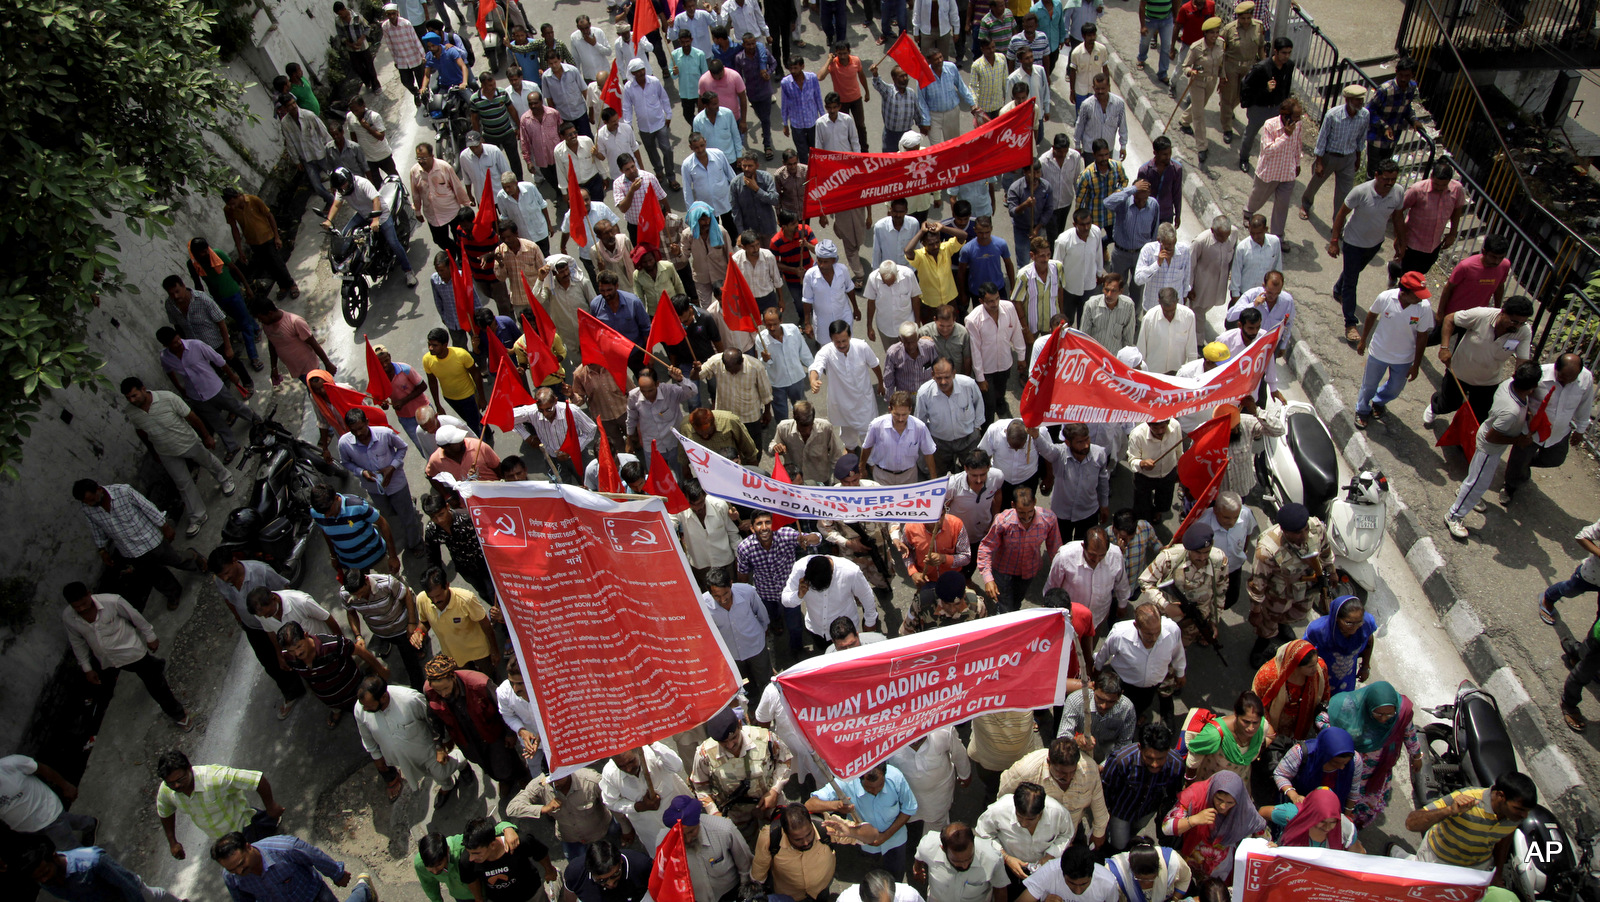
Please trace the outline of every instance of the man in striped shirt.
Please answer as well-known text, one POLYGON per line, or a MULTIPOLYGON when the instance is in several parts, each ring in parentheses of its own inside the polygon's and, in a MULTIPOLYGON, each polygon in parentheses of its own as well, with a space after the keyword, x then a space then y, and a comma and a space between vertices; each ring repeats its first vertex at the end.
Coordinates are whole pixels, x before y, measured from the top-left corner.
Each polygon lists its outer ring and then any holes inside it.
POLYGON ((1156 815, 1168 811, 1183 783, 1184 757, 1174 750, 1173 730, 1164 723, 1156 722, 1142 726, 1137 744, 1127 746, 1109 756, 1102 768, 1102 783, 1105 788, 1105 801, 1110 818, 1107 830, 1107 845, 1113 851, 1127 850, 1133 836, 1156 815))
MULTIPOLYGON (((518 124, 520 119, 507 94, 498 90, 494 76, 487 72, 479 75, 479 91, 472 95, 469 106, 472 130, 480 132, 483 138, 502 149, 519 181, 523 176, 523 168, 518 143, 518 124)), ((470 188, 475 192, 482 192, 481 183, 470 188)))
POLYGON ((320 528, 329 547, 333 565, 341 580, 345 569, 356 568, 370 570, 387 568, 387 572, 399 572, 400 566, 397 547, 386 519, 371 505, 354 496, 340 494, 324 483, 319 483, 310 490, 311 519, 320 528))
POLYGON ((193 765, 181 751, 171 750, 160 755, 156 768, 163 782, 157 791, 156 808, 173 857, 182 860, 186 853, 175 832, 176 814, 182 811, 207 838, 217 838, 236 830, 243 832, 247 839, 254 840, 277 834, 284 808, 275 801, 270 784, 262 772, 215 765, 193 765), (262 808, 250 805, 246 792, 255 792, 260 796, 262 808))
POLYGON ((363 675, 357 660, 364 662, 369 669, 388 680, 390 673, 385 663, 367 649, 362 639, 328 635, 308 635, 298 622, 286 622, 275 633, 288 670, 302 677, 314 695, 330 709, 327 722, 330 728, 337 725, 345 713, 353 708, 363 675))
POLYGON ((1537 802, 1537 788, 1529 777, 1515 770, 1499 776, 1492 788, 1468 788, 1437 799, 1406 816, 1405 825, 1409 831, 1424 833, 1420 848, 1410 859, 1497 872, 1511 849, 1511 836, 1537 802))

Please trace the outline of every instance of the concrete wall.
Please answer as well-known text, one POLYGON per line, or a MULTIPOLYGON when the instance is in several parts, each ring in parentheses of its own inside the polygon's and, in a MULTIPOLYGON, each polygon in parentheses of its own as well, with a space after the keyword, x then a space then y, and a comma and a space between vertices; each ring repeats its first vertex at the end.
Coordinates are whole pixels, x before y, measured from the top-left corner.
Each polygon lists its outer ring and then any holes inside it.
MULTIPOLYGON (((27 731, 39 698, 67 646, 59 618, 60 586, 75 579, 93 583, 102 567, 78 507, 69 497, 71 482, 82 477, 141 485, 157 468, 122 413, 125 403, 114 388, 127 375, 139 375, 149 386, 169 385, 158 364, 153 332, 166 322, 160 281, 171 273, 182 273, 187 240, 202 235, 231 252, 232 243, 217 197, 179 197, 168 200, 175 206, 174 223, 163 240, 130 234, 117 219, 115 226, 122 271, 141 293, 107 293, 88 319, 87 344, 105 360, 109 391, 73 387, 48 395, 26 446, 19 480, 0 484, 0 564, 8 575, 25 577, 37 583, 34 624, 17 636, 0 629, 0 669, 6 676, 6 692, 0 694, 0 754, 27 747, 27 731)), ((200 136, 235 167, 245 191, 257 190, 281 155, 282 144, 265 85, 289 62, 298 61, 315 75, 323 72, 334 18, 328 2, 262 2, 255 15, 257 46, 226 66, 224 74, 239 84, 250 84, 244 99, 257 121, 242 123, 227 139, 211 134, 200 136)), ((161 473, 159 492, 172 492, 170 481, 161 473)))

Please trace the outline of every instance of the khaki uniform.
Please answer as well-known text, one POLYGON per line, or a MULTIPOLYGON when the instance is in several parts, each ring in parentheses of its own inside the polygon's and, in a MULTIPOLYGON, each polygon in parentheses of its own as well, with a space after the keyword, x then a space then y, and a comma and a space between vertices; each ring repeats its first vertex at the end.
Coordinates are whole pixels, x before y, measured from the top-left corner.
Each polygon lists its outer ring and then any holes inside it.
POLYGON ((722 814, 752 843, 763 822, 759 815, 760 800, 774 787, 786 781, 791 772, 792 754, 782 742, 767 729, 745 725, 741 730, 744 751, 739 755, 729 755, 716 739, 707 738, 695 752, 690 781, 695 791, 709 794, 722 814))
POLYGON ((1226 553, 1213 546, 1210 550, 1206 566, 1198 568, 1191 565, 1187 550, 1180 544, 1162 550, 1139 577, 1141 591, 1160 605, 1164 615, 1181 625, 1184 646, 1191 646, 1201 635, 1200 626, 1184 613, 1174 597, 1155 588, 1170 579, 1210 624, 1218 623, 1228 584, 1228 565, 1226 553))
MULTIPOLYGON (((1191 45, 1185 61, 1186 68, 1197 70, 1197 74, 1190 78, 1187 89, 1190 100, 1190 108, 1183 113, 1182 124, 1193 128, 1196 149, 1202 152, 1206 150, 1208 140, 1205 111, 1211 97, 1218 87, 1221 79, 1226 71, 1226 47, 1220 38, 1208 48, 1203 39, 1191 45)), ((1228 130, 1228 117, 1222 119, 1224 130, 1228 130)))
POLYGON ((1233 134, 1233 112, 1240 104, 1240 88, 1244 77, 1253 65, 1263 57, 1266 45, 1260 23, 1253 20, 1242 28, 1237 19, 1222 26, 1220 40, 1225 46, 1225 69, 1227 80, 1221 87, 1220 113, 1223 132, 1227 136, 1233 134))
POLYGON ((1335 553, 1326 527, 1320 519, 1313 517, 1308 522, 1305 548, 1285 545, 1281 527, 1275 526, 1263 532, 1258 541, 1254 570, 1247 586, 1253 607, 1248 618, 1258 637, 1269 639, 1277 635, 1280 624, 1303 621, 1310 612, 1317 572, 1332 574, 1335 563, 1335 553), (1302 558, 1301 553, 1317 552, 1312 558, 1302 558))

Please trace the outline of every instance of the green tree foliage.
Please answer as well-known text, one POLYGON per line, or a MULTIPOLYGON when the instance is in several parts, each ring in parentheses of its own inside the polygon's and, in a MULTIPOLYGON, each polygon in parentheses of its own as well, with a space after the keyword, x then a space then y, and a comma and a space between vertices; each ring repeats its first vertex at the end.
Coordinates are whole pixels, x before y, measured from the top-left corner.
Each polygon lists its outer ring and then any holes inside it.
POLYGON ((202 133, 224 134, 246 122, 241 87, 219 74, 212 35, 215 16, 191 0, 0 0, 0 25, 10 49, 0 57, 5 100, 0 111, 0 235, 0 367, 0 475, 16 479, 23 446, 46 392, 74 382, 99 387, 103 362, 85 343, 86 317, 103 293, 139 290, 124 281, 112 228, 120 219, 132 233, 162 238, 171 222, 170 210, 188 197, 213 194, 236 179, 202 133))

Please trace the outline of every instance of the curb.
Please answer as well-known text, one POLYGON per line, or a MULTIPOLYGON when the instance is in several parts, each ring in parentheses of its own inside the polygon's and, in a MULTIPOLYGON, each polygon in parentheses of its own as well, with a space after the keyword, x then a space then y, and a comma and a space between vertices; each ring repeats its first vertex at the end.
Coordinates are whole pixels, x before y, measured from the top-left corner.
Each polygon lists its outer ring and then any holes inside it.
MULTIPOLYGON (((1571 759, 1558 745, 1522 683, 1488 637, 1481 619, 1447 576, 1442 557, 1428 529, 1390 483, 1397 514, 1390 520, 1389 531, 1437 616, 1456 645, 1473 679, 1496 697, 1517 750, 1540 790, 1543 803, 1572 825, 1579 814, 1600 810, 1600 798, 1584 786, 1571 759)), ((1295 342, 1287 357, 1287 367, 1302 386, 1348 464, 1358 471, 1376 466, 1365 436, 1354 428, 1353 407, 1342 398, 1328 369, 1304 341, 1295 342)), ((1113 79, 1128 108, 1152 140, 1164 133, 1164 122, 1153 106, 1144 88, 1115 48, 1110 49, 1108 63, 1113 79)), ((1226 215, 1207 179, 1186 165, 1183 193, 1189 210, 1203 212, 1194 222, 1209 223, 1216 215, 1226 215)))

